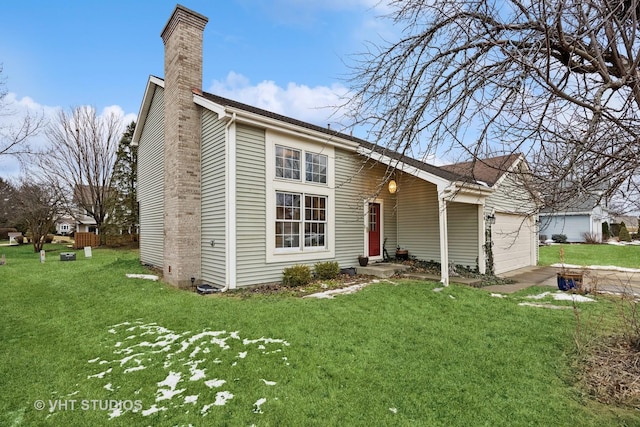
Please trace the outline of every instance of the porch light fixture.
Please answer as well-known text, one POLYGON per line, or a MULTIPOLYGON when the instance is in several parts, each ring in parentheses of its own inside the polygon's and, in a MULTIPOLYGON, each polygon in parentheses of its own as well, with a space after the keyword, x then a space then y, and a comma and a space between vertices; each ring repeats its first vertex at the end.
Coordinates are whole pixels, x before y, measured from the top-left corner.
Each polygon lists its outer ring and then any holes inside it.
POLYGON ((487 224, 491 225, 495 224, 496 219, 495 215, 496 214, 492 212, 486 216, 487 224))
POLYGON ((388 189, 391 194, 395 194, 397 190, 397 185, 395 180, 393 179, 391 179, 388 184, 388 189))

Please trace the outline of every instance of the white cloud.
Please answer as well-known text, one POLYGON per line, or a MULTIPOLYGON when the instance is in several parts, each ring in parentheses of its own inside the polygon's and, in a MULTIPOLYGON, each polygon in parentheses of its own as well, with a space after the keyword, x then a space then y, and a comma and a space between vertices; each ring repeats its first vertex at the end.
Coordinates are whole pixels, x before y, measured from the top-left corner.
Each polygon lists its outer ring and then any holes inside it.
POLYGON ((216 95, 224 97, 256 107, 321 126, 331 124, 339 129, 340 121, 344 116, 340 105, 344 103, 348 90, 345 86, 337 83, 327 86, 318 86, 312 87, 291 82, 285 87, 278 86, 275 82, 266 80, 254 85, 245 76, 231 71, 224 80, 214 80, 207 91, 216 95))

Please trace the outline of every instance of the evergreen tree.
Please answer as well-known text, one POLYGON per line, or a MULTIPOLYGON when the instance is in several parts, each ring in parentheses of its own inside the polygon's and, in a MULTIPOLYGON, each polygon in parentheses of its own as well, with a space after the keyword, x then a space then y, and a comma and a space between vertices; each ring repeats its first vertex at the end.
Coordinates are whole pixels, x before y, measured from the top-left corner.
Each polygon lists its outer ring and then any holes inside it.
POLYGON ((114 211, 114 216, 111 224, 119 231, 126 233, 137 233, 137 229, 139 218, 137 199, 137 147, 131 145, 132 136, 135 129, 135 122, 130 122, 120 141, 116 155, 116 161, 114 167, 113 184, 113 188, 116 193, 117 202, 114 211))
POLYGON ((611 236, 610 235, 609 225, 607 222, 603 222, 602 225, 602 237, 603 241, 607 241, 611 236))
POLYGON ((631 237, 628 231, 624 222, 621 222, 620 226, 619 237, 620 241, 624 241, 628 242, 631 241, 631 237))

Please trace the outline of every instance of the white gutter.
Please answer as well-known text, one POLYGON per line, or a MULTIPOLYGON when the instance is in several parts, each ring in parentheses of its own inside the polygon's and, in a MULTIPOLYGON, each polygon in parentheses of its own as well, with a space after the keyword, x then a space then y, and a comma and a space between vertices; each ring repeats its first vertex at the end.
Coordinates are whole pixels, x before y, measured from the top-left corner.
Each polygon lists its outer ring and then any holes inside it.
POLYGON ((226 223, 225 237, 226 241, 226 263, 225 267, 226 283, 221 292, 236 288, 237 271, 236 232, 236 183, 235 174, 231 172, 235 169, 236 159, 236 115, 234 112, 225 126, 225 156, 226 160, 225 164, 226 186, 225 193, 226 205, 225 209, 226 223))

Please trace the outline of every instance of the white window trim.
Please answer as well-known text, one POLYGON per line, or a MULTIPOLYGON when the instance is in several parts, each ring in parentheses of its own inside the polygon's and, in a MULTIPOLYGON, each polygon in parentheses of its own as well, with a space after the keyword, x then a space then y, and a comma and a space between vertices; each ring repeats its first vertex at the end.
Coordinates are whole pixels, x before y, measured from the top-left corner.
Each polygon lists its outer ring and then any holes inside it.
POLYGON ((287 262, 301 262, 335 258, 335 211, 335 151, 334 147, 306 141, 293 138, 289 135, 266 129, 265 134, 266 145, 265 150, 267 167, 266 204, 266 263, 287 262), (326 213, 327 217, 325 239, 327 244, 324 248, 310 247, 305 248, 302 239, 300 248, 275 248, 276 192, 285 192, 298 193, 302 195, 314 195, 327 197, 326 213), (275 145, 302 150, 301 171, 301 181, 294 181, 275 177, 275 145), (305 182, 305 152, 310 152, 327 156, 327 184, 305 182))

